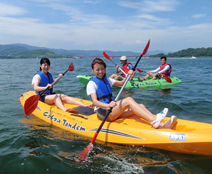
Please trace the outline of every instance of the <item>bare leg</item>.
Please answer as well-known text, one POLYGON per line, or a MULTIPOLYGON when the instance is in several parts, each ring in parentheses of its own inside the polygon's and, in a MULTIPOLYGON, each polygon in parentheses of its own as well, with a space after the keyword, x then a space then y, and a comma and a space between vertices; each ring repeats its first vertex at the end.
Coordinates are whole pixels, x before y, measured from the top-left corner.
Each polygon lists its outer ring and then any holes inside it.
MULTIPOLYGON (((117 102, 117 106, 114 107, 111 113, 108 118, 109 121, 113 121, 117 119, 118 118, 125 118, 133 115, 137 115, 141 117, 150 122, 152 122, 156 120, 156 118, 143 104, 139 104, 135 102, 133 98, 129 97, 126 98, 122 100, 117 102)), ((163 127, 164 127, 164 123, 160 123, 160 126, 163 127)), ((154 124, 153 123, 153 127, 156 128, 158 127, 154 127, 154 124)))
POLYGON ((150 76, 150 74, 148 74, 142 79, 148 79, 150 76))
POLYGON ((112 78, 116 80, 122 80, 123 79, 122 76, 115 74, 111 75, 110 78, 112 78))
POLYGON ((60 99, 61 97, 62 102, 72 104, 74 104, 86 107, 90 105, 88 105, 83 103, 73 98, 63 94, 59 94, 61 95, 60 99))
POLYGON ((120 118, 127 117, 128 117, 135 114, 151 122, 155 120, 156 118, 150 111, 146 109, 146 108, 143 104, 139 104, 135 102, 133 98, 129 97, 126 98, 117 102, 117 106, 114 107, 108 119, 111 121, 115 120, 120 117, 120 118), (127 108, 127 112, 126 110, 127 108))
POLYGON ((149 80, 155 80, 159 78, 160 80, 161 76, 160 75, 156 76, 154 75, 152 79, 149 80))
POLYGON ((66 108, 65 108, 62 102, 61 98, 61 94, 56 94, 52 95, 47 95, 45 98, 45 103, 50 104, 54 104, 54 102, 56 106, 62 110, 65 111, 68 109, 66 108))
POLYGON ((115 79, 116 81, 119 77, 119 75, 115 74, 113 74, 109 77, 115 79))
POLYGON ((149 80, 156 80, 158 78, 154 76, 152 79, 149 80))
POLYGON ((149 76, 153 77, 153 74, 148 74, 144 77, 140 79, 143 80, 145 80, 149 78, 151 77, 149 76))
POLYGON ((117 74, 113 74, 109 77, 113 79, 117 77, 117 74))
POLYGON ((86 107, 91 105, 87 105, 71 97, 67 96, 63 94, 55 94, 53 95, 47 95, 45 98, 45 103, 50 104, 54 104, 55 102, 55 105, 59 108, 64 111, 68 110, 67 109, 63 104, 64 103, 74 104, 83 106, 86 107))

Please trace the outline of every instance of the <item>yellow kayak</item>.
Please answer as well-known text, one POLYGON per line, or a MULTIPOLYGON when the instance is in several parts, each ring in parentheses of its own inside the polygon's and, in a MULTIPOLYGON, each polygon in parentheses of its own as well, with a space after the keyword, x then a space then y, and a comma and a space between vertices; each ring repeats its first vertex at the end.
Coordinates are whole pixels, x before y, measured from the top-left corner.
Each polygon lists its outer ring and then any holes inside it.
MULTIPOLYGON (((191 121, 179 119, 177 125, 172 129, 163 128, 157 129, 152 128, 150 124, 146 121, 135 115, 128 118, 123 119, 119 119, 113 122, 108 122, 106 121, 99 134, 97 138, 100 141, 113 143, 142 146, 155 148, 162 149, 175 152, 206 155, 212 155, 212 124, 191 121)), ((80 135, 84 137, 93 138, 96 131, 99 127, 102 121, 98 119, 92 108, 81 107, 81 106, 70 104, 65 104, 65 107, 69 108, 73 108, 79 111, 77 114, 62 111, 54 105, 49 105, 39 101, 36 109, 31 113, 34 115, 44 121, 50 124, 58 127, 64 130, 80 135)), ((36 95, 34 91, 28 91, 20 97, 20 102, 23 107, 26 100, 32 95, 36 95)), ((91 104, 92 102, 87 100, 79 99, 75 98, 82 102, 87 104, 91 104)), ((170 118, 166 117, 163 121, 167 121, 170 118)))

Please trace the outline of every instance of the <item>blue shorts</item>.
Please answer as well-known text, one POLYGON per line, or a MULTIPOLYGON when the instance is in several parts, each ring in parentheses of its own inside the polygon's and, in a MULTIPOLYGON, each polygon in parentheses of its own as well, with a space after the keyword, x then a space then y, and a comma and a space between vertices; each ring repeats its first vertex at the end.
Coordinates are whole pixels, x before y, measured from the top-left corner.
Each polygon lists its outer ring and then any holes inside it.
MULTIPOLYGON (((104 120, 104 119, 108 112, 108 109, 104 108, 100 108, 96 110, 97 115, 100 120, 104 120)), ((108 121, 108 117, 106 120, 108 121)))
POLYGON ((45 97, 48 95, 44 95, 40 96, 40 99, 39 100, 43 102, 45 102, 45 97))
POLYGON ((51 95, 56 94, 54 91, 53 93, 45 94, 39 97, 41 98, 39 100, 45 103, 45 98, 47 95, 51 95))

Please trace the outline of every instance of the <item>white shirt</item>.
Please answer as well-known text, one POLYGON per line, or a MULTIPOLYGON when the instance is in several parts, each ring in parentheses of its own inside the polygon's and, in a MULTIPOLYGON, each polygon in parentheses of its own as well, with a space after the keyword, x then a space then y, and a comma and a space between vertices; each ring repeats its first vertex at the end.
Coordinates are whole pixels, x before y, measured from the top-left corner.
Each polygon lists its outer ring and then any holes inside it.
POLYGON ((37 82, 38 82, 39 85, 41 81, 41 79, 40 75, 36 74, 33 78, 32 81, 32 85, 37 82))
MULTIPOLYGON (((89 81, 86 88, 87 95, 89 95, 89 97, 92 93, 96 93, 97 87, 96 83, 93 81, 89 81)), ((115 80, 111 78, 107 78, 108 81, 111 87, 113 86, 116 81, 117 80, 115 80)), ((94 110, 95 111, 100 107, 96 107, 95 105, 94 110)))

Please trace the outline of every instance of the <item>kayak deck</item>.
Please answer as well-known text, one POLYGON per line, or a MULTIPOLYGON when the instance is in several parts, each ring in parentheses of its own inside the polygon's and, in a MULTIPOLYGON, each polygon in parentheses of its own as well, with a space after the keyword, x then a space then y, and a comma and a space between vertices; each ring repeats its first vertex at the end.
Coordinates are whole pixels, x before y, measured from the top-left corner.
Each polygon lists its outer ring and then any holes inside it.
MULTIPOLYGON (((108 142, 112 143, 143 146, 155 148, 162 149, 175 152, 208 155, 212 155, 212 135, 212 124, 191 121, 179 119, 177 125, 172 129, 163 128, 155 129, 151 127, 150 123, 146 121, 138 116, 134 115, 134 116, 127 118, 123 119, 118 119, 113 122, 108 122, 106 121, 99 134, 97 140, 104 142, 108 142)), ((70 104, 64 104, 68 108, 74 108, 78 110, 78 114, 75 114, 62 111, 54 105, 48 105, 44 103, 39 101, 37 107, 32 114, 44 121, 50 124, 58 127, 62 129, 91 139, 94 135, 96 131, 99 127, 102 121, 98 119, 96 113, 94 113, 92 108, 81 107, 81 106, 70 104)), ((20 102, 23 108, 26 99, 33 95, 35 95, 35 91, 30 91, 20 96, 20 102)), ((91 101, 79 99, 75 98, 82 102, 87 104, 91 104, 91 101)), ((167 121, 170 118, 166 117, 163 121, 167 121)))
MULTIPOLYGON (((140 81, 136 78, 133 78, 133 80, 127 82, 126 86, 124 87, 127 88, 168 88, 168 87, 182 83, 182 82, 179 78, 175 77, 171 77, 172 83, 167 82, 165 79, 161 79, 151 80, 152 81, 148 80, 140 81)), ((82 83, 82 84, 87 85, 88 81, 94 76, 81 75, 79 75, 75 77, 82 83)))

